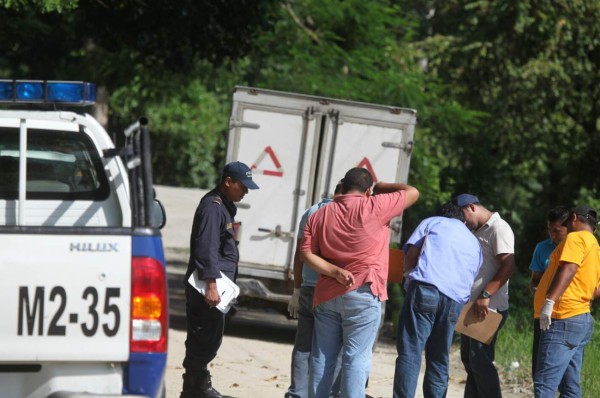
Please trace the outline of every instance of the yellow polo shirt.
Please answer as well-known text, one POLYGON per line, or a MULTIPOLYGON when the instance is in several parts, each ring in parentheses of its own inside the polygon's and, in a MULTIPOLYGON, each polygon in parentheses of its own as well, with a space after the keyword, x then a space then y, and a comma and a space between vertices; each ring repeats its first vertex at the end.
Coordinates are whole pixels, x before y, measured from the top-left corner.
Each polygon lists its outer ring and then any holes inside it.
POLYGON ((555 319, 564 319, 590 312, 590 304, 595 288, 600 285, 600 247, 595 236, 589 231, 570 232, 565 239, 560 243, 550 256, 549 264, 540 281, 534 297, 534 317, 538 318, 550 286, 562 262, 576 264, 578 268, 571 282, 563 294, 554 305, 554 310, 551 317, 555 319))

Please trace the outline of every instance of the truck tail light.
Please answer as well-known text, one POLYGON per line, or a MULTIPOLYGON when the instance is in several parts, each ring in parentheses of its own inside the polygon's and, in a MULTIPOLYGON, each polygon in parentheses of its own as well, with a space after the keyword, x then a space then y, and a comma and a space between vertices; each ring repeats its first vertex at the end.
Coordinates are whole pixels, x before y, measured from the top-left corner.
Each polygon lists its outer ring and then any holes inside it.
POLYGON ((130 352, 167 352, 167 310, 168 306, 165 271, 161 262, 153 258, 145 257, 133 257, 132 264, 131 327, 130 352))

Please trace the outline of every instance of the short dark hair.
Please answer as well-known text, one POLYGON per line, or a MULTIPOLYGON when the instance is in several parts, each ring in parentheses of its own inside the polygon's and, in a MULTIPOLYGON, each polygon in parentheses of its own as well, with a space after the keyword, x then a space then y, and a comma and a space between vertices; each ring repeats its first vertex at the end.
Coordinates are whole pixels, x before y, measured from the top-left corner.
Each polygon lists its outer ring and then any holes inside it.
POLYGON ((341 193, 343 188, 343 180, 340 180, 336 185, 334 191, 334 195, 337 195, 341 193))
POLYGON ((437 216, 445 217, 459 220, 464 223, 464 214, 461 207, 457 205, 454 201, 449 201, 440 206, 436 213, 437 216))
POLYGON ((373 184, 373 179, 369 171, 363 168, 356 167, 347 171, 344 177, 343 182, 343 191, 346 192, 357 190, 361 192, 366 192, 373 184))
POLYGON ((565 206, 559 205, 554 207, 547 212, 547 220, 549 223, 553 223, 559 220, 562 225, 570 216, 570 210, 565 206))

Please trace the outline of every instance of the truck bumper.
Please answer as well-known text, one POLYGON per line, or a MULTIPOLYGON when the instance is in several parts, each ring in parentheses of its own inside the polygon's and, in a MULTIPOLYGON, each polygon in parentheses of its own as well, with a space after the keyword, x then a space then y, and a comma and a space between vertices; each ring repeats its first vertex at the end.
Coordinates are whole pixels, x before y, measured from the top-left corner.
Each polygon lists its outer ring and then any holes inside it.
POLYGON ((272 291, 261 281, 257 279, 249 278, 237 278, 236 283, 240 289, 240 296, 245 296, 259 298, 271 301, 285 303, 287 304, 289 302, 291 295, 285 294, 276 293, 272 291))

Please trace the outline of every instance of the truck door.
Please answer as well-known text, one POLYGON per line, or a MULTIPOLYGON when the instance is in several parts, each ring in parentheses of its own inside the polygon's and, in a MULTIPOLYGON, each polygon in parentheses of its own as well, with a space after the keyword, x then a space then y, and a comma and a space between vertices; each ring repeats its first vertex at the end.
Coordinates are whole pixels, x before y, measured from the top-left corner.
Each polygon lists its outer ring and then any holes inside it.
POLYGON ((295 248, 296 224, 299 212, 304 210, 309 202, 307 196, 312 153, 315 145, 315 130, 319 130, 322 119, 310 113, 310 109, 299 104, 292 104, 276 107, 254 104, 238 101, 234 105, 234 117, 227 160, 230 161, 234 159, 242 161, 253 169, 253 178, 260 187, 259 191, 252 192, 244 198, 243 202, 238 204, 238 216, 235 218, 241 222, 238 234, 240 257, 240 265, 252 267, 244 269, 246 273, 257 276, 279 279, 287 278, 288 264, 295 248))
MULTIPOLYGON (((375 108, 367 104, 345 103, 331 104, 327 121, 329 125, 325 131, 327 136, 320 160, 322 165, 323 174, 319 180, 318 196, 331 194, 331 190, 350 168, 357 167, 366 168, 372 175, 375 183, 379 181, 392 182, 407 182, 414 130, 414 114, 404 113, 400 110, 390 112, 389 108, 375 108)), ((391 222, 392 241, 399 241, 400 226, 400 218, 391 222)))
MULTIPOLYGON (((331 197, 336 184, 351 167, 366 167, 373 175, 375 180, 405 182, 407 178, 416 116, 413 110, 250 88, 238 87, 235 91, 226 161, 240 160, 253 168, 253 178, 262 189, 249 193, 239 205, 237 220, 242 222, 238 234, 240 257, 240 274, 286 280, 295 247, 297 225, 304 210, 325 197, 331 197)), ((392 227, 400 233, 400 224, 392 227)))

